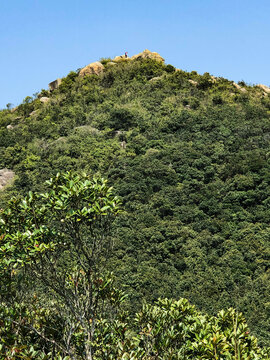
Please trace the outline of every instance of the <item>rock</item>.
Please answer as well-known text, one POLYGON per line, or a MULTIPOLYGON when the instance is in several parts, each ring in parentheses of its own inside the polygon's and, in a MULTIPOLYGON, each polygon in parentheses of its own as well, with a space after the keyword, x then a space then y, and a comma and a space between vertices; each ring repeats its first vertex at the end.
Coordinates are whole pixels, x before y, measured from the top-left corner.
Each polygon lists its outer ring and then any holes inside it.
POLYGON ((156 52, 152 52, 147 49, 140 53, 131 57, 131 60, 148 59, 148 58, 151 59, 162 62, 166 61, 156 52))
POLYGON ((113 62, 118 62, 130 60, 130 58, 125 56, 126 55, 119 55, 121 56, 116 56, 113 60, 113 62))
POLYGON ((267 86, 262 84, 258 84, 257 87, 261 88, 264 92, 268 94, 269 92, 270 94, 270 88, 267 86))
POLYGON ((246 89, 242 87, 238 84, 234 82, 233 81, 233 85, 239 90, 243 92, 247 92, 247 90, 246 89))
POLYGON ((42 103, 46 103, 50 101, 50 98, 46 97, 42 97, 39 99, 42 103))
POLYGON ((192 85, 197 86, 198 84, 198 82, 191 79, 188 80, 192 85))
POLYGON ((38 112, 38 110, 36 110, 32 111, 29 115, 29 116, 33 116, 37 114, 38 112))
POLYGON ((9 130, 15 129, 14 128, 14 126, 10 124, 9 125, 8 124, 6 128, 9 130))
POLYGON ((112 66, 116 65, 116 63, 111 61, 106 64, 108 66, 112 66))
POLYGON ((79 71, 79 76, 91 75, 92 74, 99 75, 104 71, 104 67, 102 63, 98 61, 93 63, 92 63, 88 65, 79 71))
POLYGON ((115 136, 122 136, 120 135, 124 134, 124 132, 120 130, 116 130, 118 131, 115 131, 115 136))
POLYGON ((3 190, 4 188, 5 187, 11 183, 15 175, 15 173, 13 171, 6 168, 0 170, 0 190, 3 190))
POLYGON ((151 82, 160 80, 164 77, 162 76, 156 76, 158 77, 154 77, 149 80, 151 82))
POLYGON ((62 80, 63 79, 59 78, 55 80, 51 82, 50 82, 48 86, 49 86, 50 91, 52 91, 58 88, 62 81, 62 80))
POLYGON ((241 88, 242 87, 238 84, 234 82, 233 83, 233 84, 239 91, 241 88))
POLYGON ((121 148, 126 149, 126 143, 127 145, 126 141, 122 141, 120 144, 121 148))

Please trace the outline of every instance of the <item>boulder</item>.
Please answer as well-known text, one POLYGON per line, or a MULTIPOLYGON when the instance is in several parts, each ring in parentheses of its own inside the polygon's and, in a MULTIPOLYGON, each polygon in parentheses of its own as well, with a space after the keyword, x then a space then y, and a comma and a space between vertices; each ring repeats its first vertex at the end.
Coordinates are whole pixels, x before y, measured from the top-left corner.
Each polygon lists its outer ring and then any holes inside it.
POLYGON ((162 76, 156 76, 158 77, 154 77, 149 80, 150 82, 154 82, 162 79, 164 77, 162 76))
POLYGON ((13 171, 6 168, 0 170, 0 190, 3 190, 5 186, 9 185, 12 181, 15 175, 15 173, 13 171))
POLYGON ((15 127, 11 124, 9 124, 9 126, 8 124, 6 128, 9 130, 15 129, 13 128, 15 127))
POLYGON ((119 55, 121 56, 116 56, 113 60, 114 64, 116 62, 120 62, 130 60, 130 58, 129 57, 125 57, 125 55, 119 55))
POLYGON ((197 86, 198 84, 198 82, 191 79, 188 80, 192 85, 197 86))
POLYGON ((233 85, 239 90, 243 92, 247 92, 247 90, 245 88, 234 82, 233 81, 233 85))
POLYGON ((99 75, 104 71, 104 67, 102 63, 98 61, 93 63, 92 63, 81 69, 79 73, 79 76, 92 75, 92 74, 99 75))
POLYGON ((242 87, 238 84, 234 82, 233 83, 234 87, 236 87, 239 91, 241 88, 242 87))
POLYGON ((261 88, 264 92, 268 94, 269 92, 270 94, 270 88, 267 86, 262 84, 258 84, 260 85, 257 85, 257 87, 261 88))
POLYGON ((49 86, 50 91, 52 91, 58 88, 60 85, 62 81, 62 80, 63 79, 59 78, 55 80, 51 82, 50 82, 48 86, 49 86))
POLYGON ((131 60, 148 59, 148 58, 151 59, 162 62, 166 61, 156 52, 152 52, 147 49, 142 52, 138 54, 131 57, 131 60))
POLYGON ((50 101, 50 98, 46 97, 41 97, 39 100, 41 101, 39 102, 46 103, 50 101))

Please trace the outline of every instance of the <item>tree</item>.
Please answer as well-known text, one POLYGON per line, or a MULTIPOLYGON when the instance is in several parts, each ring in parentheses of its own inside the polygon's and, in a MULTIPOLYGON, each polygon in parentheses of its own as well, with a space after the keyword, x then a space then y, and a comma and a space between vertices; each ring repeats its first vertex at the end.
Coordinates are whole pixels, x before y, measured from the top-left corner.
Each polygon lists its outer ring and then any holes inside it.
POLYGON ((13 105, 12 103, 7 103, 6 106, 7 109, 10 110, 11 110, 11 109, 13 105))
POLYGON ((8 207, 0 214, 1 232, 0 252, 1 270, 1 319, 12 324, 17 335, 26 328, 42 342, 44 350, 68 356, 72 359, 82 358, 93 359, 95 338, 103 316, 111 306, 117 307, 123 299, 123 293, 115 288, 112 276, 107 272, 105 267, 112 247, 110 232, 111 223, 119 211, 119 200, 114 196, 105 179, 97 178, 90 179, 85 175, 67 174, 58 174, 47 182, 50 189, 47 193, 38 194, 30 192, 25 198, 10 200, 8 207), (30 316, 31 309, 37 316, 30 316))

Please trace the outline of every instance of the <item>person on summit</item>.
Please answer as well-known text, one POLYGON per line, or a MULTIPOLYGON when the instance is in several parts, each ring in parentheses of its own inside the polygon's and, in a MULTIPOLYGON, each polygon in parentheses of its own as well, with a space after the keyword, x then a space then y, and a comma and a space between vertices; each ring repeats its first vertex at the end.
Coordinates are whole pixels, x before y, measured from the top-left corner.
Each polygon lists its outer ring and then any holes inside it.
POLYGON ((128 54, 127 56, 128 52, 125 52, 125 58, 129 57, 128 56, 128 54))

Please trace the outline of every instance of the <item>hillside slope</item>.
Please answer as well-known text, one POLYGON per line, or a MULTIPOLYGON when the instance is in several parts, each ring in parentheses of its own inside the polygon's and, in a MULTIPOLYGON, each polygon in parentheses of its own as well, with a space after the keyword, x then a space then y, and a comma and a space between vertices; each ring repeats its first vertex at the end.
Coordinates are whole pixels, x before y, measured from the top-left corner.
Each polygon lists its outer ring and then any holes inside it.
POLYGON ((28 98, 14 110, 0 111, 0 169, 6 168, 16 172, 14 184, 0 193, 2 206, 12 194, 23 194, 30 190, 43 190, 43 182, 56 172, 73 169, 86 171, 91 174, 98 172, 109 179, 123 201, 124 212, 115 225, 116 255, 112 265, 121 285, 129 291, 131 308, 137 309, 142 300, 155 300, 159 297, 185 297, 202 310, 213 314, 223 308, 235 307, 244 313, 252 330, 259 338, 262 344, 270 344, 270 323, 270 227, 269 147, 270 143, 270 96, 267 87, 236 84, 223 78, 214 78, 207 73, 200 75, 195 72, 188 73, 152 59, 122 60, 112 65, 110 59, 102 59, 104 70, 100 75, 79 76, 77 72, 72 72, 63 79, 59 88, 51 92, 43 90, 37 98, 28 98))

